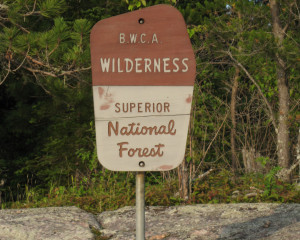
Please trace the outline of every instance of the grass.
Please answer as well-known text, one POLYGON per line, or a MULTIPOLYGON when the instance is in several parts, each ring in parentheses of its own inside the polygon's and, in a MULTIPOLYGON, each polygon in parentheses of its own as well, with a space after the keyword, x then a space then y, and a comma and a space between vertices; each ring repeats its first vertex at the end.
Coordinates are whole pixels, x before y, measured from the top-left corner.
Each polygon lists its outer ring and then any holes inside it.
MULTIPOLYGON (((145 192, 146 205, 151 206, 167 206, 183 204, 214 203, 230 203, 253 202, 299 203, 300 203, 300 192, 296 185, 284 183, 275 178, 271 178, 268 175, 254 174, 235 176, 227 170, 222 170, 213 174, 201 181, 196 180, 192 184, 192 192, 189 199, 185 201, 179 197, 178 183, 176 179, 163 180, 149 176, 146 179, 146 194, 145 192)), ((101 178, 90 182, 86 181, 82 181, 78 182, 74 180, 67 186, 57 186, 53 184, 47 189, 42 189, 37 187, 33 188, 25 186, 23 197, 18 197, 17 201, 2 202, 1 208, 28 208, 58 206, 76 206, 89 212, 96 213, 109 210, 114 210, 126 206, 131 206, 135 205, 135 178, 134 173, 125 177, 112 174, 109 178, 101 178)))

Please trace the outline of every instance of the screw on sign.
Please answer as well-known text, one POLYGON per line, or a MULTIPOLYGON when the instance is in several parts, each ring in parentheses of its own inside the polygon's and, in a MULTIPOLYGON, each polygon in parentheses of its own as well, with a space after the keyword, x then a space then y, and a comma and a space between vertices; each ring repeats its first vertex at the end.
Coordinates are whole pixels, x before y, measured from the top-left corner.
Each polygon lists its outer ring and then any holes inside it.
POLYGON ((91 52, 93 87, 97 150, 99 160, 105 168, 116 171, 161 171, 170 170, 178 166, 184 158, 195 75, 195 60, 183 17, 178 10, 168 5, 158 5, 151 7, 109 18, 98 22, 93 28, 91 34, 91 52))

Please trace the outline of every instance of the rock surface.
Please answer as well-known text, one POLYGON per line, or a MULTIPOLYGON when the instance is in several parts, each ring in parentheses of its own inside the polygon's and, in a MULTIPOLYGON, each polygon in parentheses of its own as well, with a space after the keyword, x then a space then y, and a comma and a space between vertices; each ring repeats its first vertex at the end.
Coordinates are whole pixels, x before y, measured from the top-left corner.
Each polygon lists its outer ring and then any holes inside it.
MULTIPOLYGON (((228 204, 198 205, 167 207, 148 207, 146 213, 146 239, 151 240, 165 239, 170 240, 184 240, 195 239, 199 240, 203 239, 208 240, 234 239, 238 240, 251 239, 280 240, 295 240, 300 239, 300 204, 272 204, 260 203, 258 204, 228 204)), ((112 239, 124 240, 135 239, 135 211, 133 207, 127 207, 114 211, 101 213, 97 218, 103 228, 101 232, 112 239)))
MULTIPOLYGON (((224 204, 176 206, 172 207, 147 207, 146 212, 146 240, 157 240, 161 239, 172 240, 191 240, 198 239, 213 240, 234 239, 239 240, 243 239, 286 240, 295 240, 300 239, 300 204, 276 204, 259 203, 255 204, 224 204)), ((83 240, 96 239, 92 232, 91 227, 101 232, 101 236, 106 237, 99 239, 124 240, 131 240, 135 239, 135 207, 126 207, 113 211, 104 212, 96 216, 74 207, 65 207, 63 208, 49 208, 2 210, 0 212, 0 240, 51 240, 83 240)))
POLYGON ((92 227, 100 231, 100 226, 93 215, 82 210, 76 207, 66 207, 60 208, 56 207, 50 208, 20 209, 4 210, 0 210, 0 240, 67 240, 85 240, 94 239, 94 236, 91 230, 92 227))

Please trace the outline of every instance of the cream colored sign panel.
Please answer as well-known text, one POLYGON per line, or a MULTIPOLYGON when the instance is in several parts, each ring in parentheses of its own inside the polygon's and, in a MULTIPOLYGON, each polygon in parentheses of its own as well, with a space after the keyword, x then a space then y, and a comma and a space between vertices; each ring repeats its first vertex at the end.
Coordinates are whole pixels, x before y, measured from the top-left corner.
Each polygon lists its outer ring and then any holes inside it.
POLYGON ((184 157, 188 128, 189 118, 192 96, 193 86, 94 86, 93 90, 96 126, 97 148, 98 157, 101 163, 108 169, 118 171, 161 171, 173 169, 181 163, 184 157))

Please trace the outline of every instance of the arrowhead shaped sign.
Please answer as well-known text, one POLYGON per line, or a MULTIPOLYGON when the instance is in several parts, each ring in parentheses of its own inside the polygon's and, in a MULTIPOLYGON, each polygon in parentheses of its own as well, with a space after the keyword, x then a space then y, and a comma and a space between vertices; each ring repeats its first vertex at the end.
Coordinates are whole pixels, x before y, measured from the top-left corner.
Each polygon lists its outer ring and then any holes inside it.
POLYGON ((170 170, 178 166, 182 161, 184 157, 190 114, 196 65, 192 47, 187 32, 184 20, 179 11, 168 5, 158 5, 151 7, 109 18, 98 22, 93 28, 91 34, 91 55, 97 150, 99 160, 104 167, 116 171, 159 171, 170 170))

